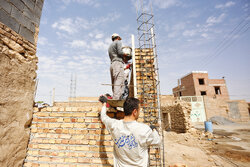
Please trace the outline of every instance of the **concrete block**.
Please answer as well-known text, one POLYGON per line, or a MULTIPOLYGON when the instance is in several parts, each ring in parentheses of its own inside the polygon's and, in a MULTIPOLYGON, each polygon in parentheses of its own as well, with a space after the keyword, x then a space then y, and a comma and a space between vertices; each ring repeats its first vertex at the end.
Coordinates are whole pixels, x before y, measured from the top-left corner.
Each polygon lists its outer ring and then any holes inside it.
POLYGON ((30 20, 34 21, 34 14, 33 10, 32 10, 25 6, 23 11, 23 15, 30 19, 30 20))
POLYGON ((40 20, 42 10, 43 9, 37 6, 35 6, 34 11, 34 15, 38 17, 40 20))
POLYGON ((11 4, 6 0, 1 0, 0 3, 0 7, 4 9, 7 13, 10 13, 11 11, 11 4))
POLYGON ((35 2, 32 0, 22 0, 25 5, 30 9, 33 10, 35 5, 35 2))
POLYGON ((5 10, 1 9, 0 10, 0 22, 1 22, 7 26, 9 27, 16 32, 20 31, 19 30, 20 25, 14 18, 10 17, 10 16, 5 10))
POLYGON ((22 12, 15 7, 13 5, 11 12, 11 17, 15 18, 20 24, 24 26, 28 29, 30 29, 31 25, 31 21, 22 14, 22 12))
POLYGON ((32 21, 35 25, 39 27, 40 23, 40 17, 39 17, 34 14, 33 17, 32 21))
POLYGON ((37 7, 41 9, 42 11, 44 0, 37 0, 35 4, 35 7, 37 7))
POLYGON ((25 5, 24 4, 21 0, 11 0, 10 3, 11 3, 17 8, 21 11, 23 11, 25 5))
POLYGON ((25 38, 27 40, 34 44, 35 40, 34 42, 34 33, 31 32, 33 31, 31 31, 25 27, 21 25, 20 28, 19 34, 25 38))

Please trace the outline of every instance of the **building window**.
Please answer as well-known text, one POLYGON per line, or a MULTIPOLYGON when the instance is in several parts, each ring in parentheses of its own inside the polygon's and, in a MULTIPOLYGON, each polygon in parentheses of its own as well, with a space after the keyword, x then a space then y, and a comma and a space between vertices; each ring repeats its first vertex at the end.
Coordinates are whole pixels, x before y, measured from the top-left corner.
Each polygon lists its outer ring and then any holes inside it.
POLYGON ((182 96, 182 92, 180 90, 179 95, 180 96, 182 96))
POLYGON ((220 95, 221 93, 220 87, 218 86, 216 86, 215 88, 214 86, 215 92, 216 95, 220 95))
POLYGON ((204 85, 205 83, 203 77, 202 79, 198 79, 199 83, 199 85, 204 85))
POLYGON ((206 91, 202 91, 200 92, 202 96, 206 95, 206 91))

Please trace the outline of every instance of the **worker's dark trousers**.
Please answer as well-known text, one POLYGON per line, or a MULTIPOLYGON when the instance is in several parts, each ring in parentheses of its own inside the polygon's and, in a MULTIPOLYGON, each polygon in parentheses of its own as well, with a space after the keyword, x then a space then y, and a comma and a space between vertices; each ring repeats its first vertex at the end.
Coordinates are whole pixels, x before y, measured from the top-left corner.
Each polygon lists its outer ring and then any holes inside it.
POLYGON ((118 61, 115 61, 111 63, 110 69, 112 85, 113 97, 114 100, 119 100, 121 96, 124 91, 124 64, 122 62, 118 61))

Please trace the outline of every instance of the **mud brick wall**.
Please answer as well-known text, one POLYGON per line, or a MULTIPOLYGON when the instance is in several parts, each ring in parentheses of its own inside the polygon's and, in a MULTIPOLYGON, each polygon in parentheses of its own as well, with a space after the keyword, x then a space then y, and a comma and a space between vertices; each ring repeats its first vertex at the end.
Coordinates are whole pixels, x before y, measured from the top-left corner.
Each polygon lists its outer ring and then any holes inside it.
POLYGON ((0 139, 1 137, 0 143, 1 147, 0 148, 0 166, 21 166, 25 157, 26 153, 26 148, 28 143, 29 135, 29 125, 31 121, 35 87, 35 82, 37 65, 36 48, 33 44, 23 38, 14 31, 9 28, 1 23, 0 24, 0 93, 0 139))
POLYGON ((43 4, 43 0, 0 0, 0 140, 0 166, 2 167, 8 166, 12 167, 21 166, 26 155, 26 149, 28 144, 30 128, 29 127, 32 117, 33 104, 35 87, 36 71, 37 70, 36 43, 39 27, 41 12, 43 4))
POLYGON ((173 131, 180 133, 184 133, 188 131, 191 127, 191 119, 190 121, 191 107, 189 103, 177 101, 175 105, 166 106, 162 106, 161 108, 163 115, 168 115, 169 113, 169 117, 167 116, 163 117, 163 126, 166 125, 170 125, 169 129, 170 128, 173 131), (170 119, 167 118, 171 117, 170 118, 170 119))
POLYGON ((207 119, 208 121, 211 117, 216 116, 221 116, 229 119, 229 107, 227 102, 228 100, 229 99, 219 98, 220 97, 214 98, 206 96, 204 96, 204 102, 206 114, 207 119))
MULTIPOLYGON (((49 107, 41 109, 41 111, 35 108, 34 117, 32 122, 30 139, 27 156, 24 166, 26 167, 43 166, 49 167, 54 166, 73 167, 106 166, 113 166, 113 142, 111 136, 99 119, 99 114, 102 107, 49 107)), ((114 112, 109 111, 108 115, 113 118, 121 119, 125 116, 123 112, 114 112)))
POLYGON ((227 98, 223 98, 217 97, 215 98, 204 96, 204 102, 206 111, 207 119, 210 119, 211 117, 218 116, 224 117, 233 121, 240 122, 245 122, 249 121, 249 114, 248 109, 247 102, 243 100, 228 100, 227 98))
POLYGON ((238 104, 239 111, 241 115, 241 121, 246 122, 250 121, 249 120, 248 103, 247 105, 247 102, 244 100, 240 100, 239 99, 238 104))
POLYGON ((227 102, 229 106, 228 116, 229 118, 230 119, 234 121, 241 122, 248 122, 249 120, 249 116, 248 105, 246 101, 244 100, 229 100, 231 101, 227 101, 227 102))

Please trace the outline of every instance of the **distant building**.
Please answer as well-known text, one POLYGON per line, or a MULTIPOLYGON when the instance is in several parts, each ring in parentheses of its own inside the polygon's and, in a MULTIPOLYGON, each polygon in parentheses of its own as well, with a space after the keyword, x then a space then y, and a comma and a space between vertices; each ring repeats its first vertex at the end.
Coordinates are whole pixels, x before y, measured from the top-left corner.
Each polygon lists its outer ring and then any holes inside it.
POLYGON ((216 98, 221 98, 229 100, 229 96, 225 80, 224 78, 220 79, 209 79, 207 71, 192 71, 192 72, 186 75, 180 79, 178 81, 178 86, 174 88, 173 89, 173 93, 175 97, 186 96, 204 96, 216 98))

